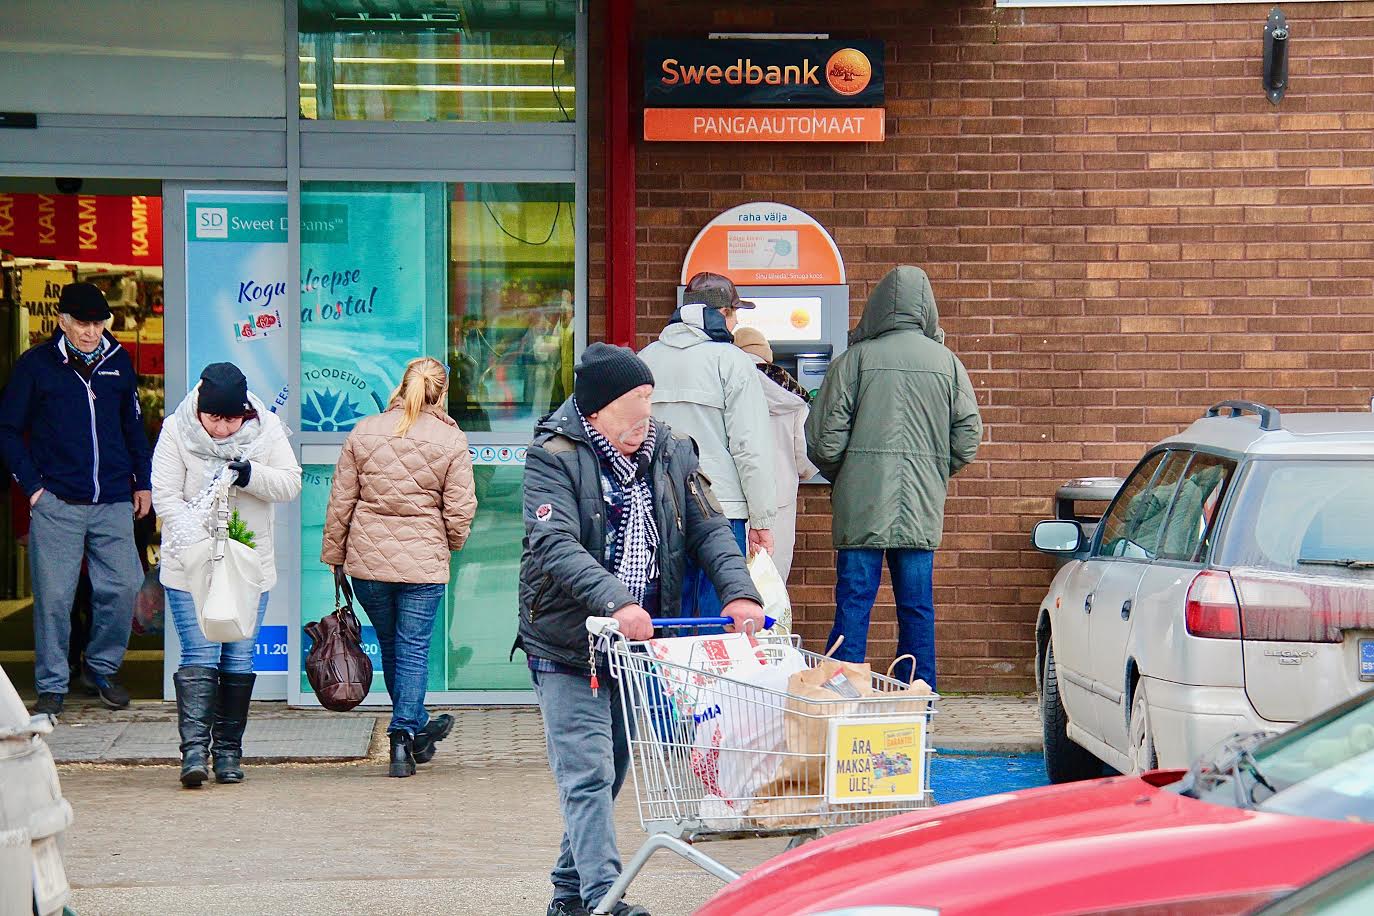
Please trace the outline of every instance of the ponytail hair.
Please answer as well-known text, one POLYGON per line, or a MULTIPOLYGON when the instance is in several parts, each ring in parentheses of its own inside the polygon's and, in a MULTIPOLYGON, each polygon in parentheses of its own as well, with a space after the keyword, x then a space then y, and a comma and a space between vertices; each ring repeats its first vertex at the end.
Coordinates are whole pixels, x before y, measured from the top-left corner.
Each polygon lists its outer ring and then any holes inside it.
POLYGON ((420 357, 409 362, 404 373, 400 384, 392 396, 393 406, 398 400, 403 410, 403 415, 396 428, 395 435, 404 437, 416 421, 424 408, 438 404, 447 390, 448 375, 447 368, 433 357, 420 357))

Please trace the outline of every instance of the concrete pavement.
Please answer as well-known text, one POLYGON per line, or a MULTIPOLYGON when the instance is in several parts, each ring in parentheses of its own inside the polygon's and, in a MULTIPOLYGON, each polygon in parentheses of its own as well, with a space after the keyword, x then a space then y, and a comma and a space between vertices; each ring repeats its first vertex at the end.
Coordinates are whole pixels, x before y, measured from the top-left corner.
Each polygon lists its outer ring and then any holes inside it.
MULTIPOLYGON (((341 717, 373 723, 369 755, 355 761, 249 765, 245 784, 182 790, 169 754, 152 748, 143 765, 67 764, 60 767, 64 793, 77 812, 65 859, 80 916, 271 914, 541 914, 550 896, 547 873, 557 853, 560 825, 555 788, 548 772, 538 711, 525 708, 460 709, 454 734, 416 778, 396 780, 385 777, 385 718, 372 711, 341 717)), ((942 699, 934 730, 936 746, 945 748, 1025 750, 1039 747, 1039 730, 1033 699, 1021 697, 953 697, 942 699)), ((629 896, 658 916, 687 916, 720 887, 716 879, 662 852, 635 883, 629 896)), ((104 724, 157 725, 171 720, 171 706, 147 702, 119 714, 81 706, 70 710, 63 728, 74 732, 104 724)), ((713 843, 702 848, 735 869, 745 871, 784 849, 785 839, 713 843)), ((254 720, 284 735, 290 724, 315 725, 338 714, 284 709, 280 704, 259 704, 254 720)), ((643 842, 633 791, 628 786, 617 812, 620 844, 626 858, 643 842)))
MULTIPOLYGON (((93 701, 73 699, 49 742, 58 763, 158 763, 178 759, 174 704, 140 700, 124 711, 109 712, 93 701)), ((305 709, 289 709, 280 703, 255 703, 245 738, 246 757, 262 762, 321 762, 360 759, 369 753, 368 737, 384 727, 385 715, 372 708, 341 714, 305 709)), ((931 729, 936 749, 998 753, 1038 753, 1041 748, 1040 724, 1034 696, 970 695, 940 698, 931 729)), ((487 758, 509 745, 523 755, 543 756, 543 731, 537 709, 530 707, 469 708, 457 711, 461 725, 454 740, 460 743, 460 754, 470 759, 487 758)))

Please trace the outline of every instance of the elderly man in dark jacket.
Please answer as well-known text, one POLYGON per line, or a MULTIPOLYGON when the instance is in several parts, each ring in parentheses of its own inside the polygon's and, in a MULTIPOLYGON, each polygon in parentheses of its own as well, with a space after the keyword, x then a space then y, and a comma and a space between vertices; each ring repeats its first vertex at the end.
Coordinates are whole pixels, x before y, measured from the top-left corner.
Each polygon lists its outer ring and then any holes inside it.
POLYGON ((84 558, 88 565, 92 587, 92 627, 82 672, 83 684, 113 710, 129 705, 129 694, 116 680, 129 640, 134 599, 143 577, 134 537, 133 519, 147 515, 151 507, 151 456, 144 432, 133 361, 104 327, 112 314, 100 288, 85 282, 65 285, 59 299, 59 331, 18 358, 0 404, 0 454, 31 505, 29 554, 34 596, 36 711, 56 716, 62 711, 69 678, 70 613, 84 558))
MULTIPOLYGON (((729 523, 699 469, 693 444, 651 418, 653 377, 648 367, 628 349, 598 343, 590 346, 576 370, 574 397, 538 425, 527 459, 524 484, 525 541, 521 568, 518 646, 525 651, 545 723, 549 758, 558 786, 565 826, 560 858, 551 876, 555 892, 548 916, 577 916, 599 905, 621 871, 612 818, 613 801, 623 785, 629 761, 627 727, 622 718, 618 686, 590 645, 585 621, 592 616, 614 617, 627 639, 644 640, 653 636, 652 616, 678 616, 685 565, 689 557, 709 574, 733 623, 728 629, 763 628, 762 606, 729 523)), ((644 909, 620 902, 610 911, 618 916, 646 916, 644 909)))

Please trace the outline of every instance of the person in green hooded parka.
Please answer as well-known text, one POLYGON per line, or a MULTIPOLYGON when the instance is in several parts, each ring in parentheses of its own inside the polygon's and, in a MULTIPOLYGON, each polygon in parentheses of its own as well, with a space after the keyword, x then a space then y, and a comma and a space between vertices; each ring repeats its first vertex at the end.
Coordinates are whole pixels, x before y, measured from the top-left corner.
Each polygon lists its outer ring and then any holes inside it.
POLYGON ((983 431, 975 393, 964 365, 944 344, 934 294, 925 271, 904 265, 889 272, 872 292, 859 325, 850 333, 849 348, 830 365, 807 424, 808 455, 833 484, 833 538, 837 552, 836 619, 827 646, 844 637, 834 657, 852 662, 864 662, 871 611, 879 585, 884 554, 891 570, 898 611, 898 664, 893 675, 904 681, 916 678, 936 687, 932 575, 934 550, 941 544, 948 479, 974 459, 983 431))

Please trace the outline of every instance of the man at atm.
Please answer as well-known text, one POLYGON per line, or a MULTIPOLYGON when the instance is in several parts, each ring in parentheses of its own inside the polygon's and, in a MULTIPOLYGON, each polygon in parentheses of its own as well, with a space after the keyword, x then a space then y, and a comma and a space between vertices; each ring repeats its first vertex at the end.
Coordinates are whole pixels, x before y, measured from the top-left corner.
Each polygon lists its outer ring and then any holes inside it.
POLYGON ((808 455, 832 483, 833 533, 837 553, 836 618, 827 646, 844 637, 834 656, 843 661, 864 662, 872 606, 877 594, 885 554, 892 576, 898 616, 897 678, 908 682, 913 676, 936 688, 936 667, 932 576, 934 551, 941 544, 948 479, 974 459, 983 431, 974 389, 962 362, 945 345, 931 284, 923 269, 903 265, 886 274, 870 296, 859 324, 850 334, 849 347, 829 368, 807 424, 808 455))
MULTIPOLYGON (((761 549, 773 552, 772 529, 777 512, 776 485, 772 472, 773 452, 767 403, 753 359, 733 344, 737 310, 754 308, 753 303, 741 300, 733 283, 722 275, 702 271, 690 279, 681 305, 657 340, 639 354, 657 380, 653 396, 653 416, 695 440, 702 468, 744 554, 761 549)), ((705 572, 690 563, 684 578, 683 616, 719 616, 721 602, 705 572)))

